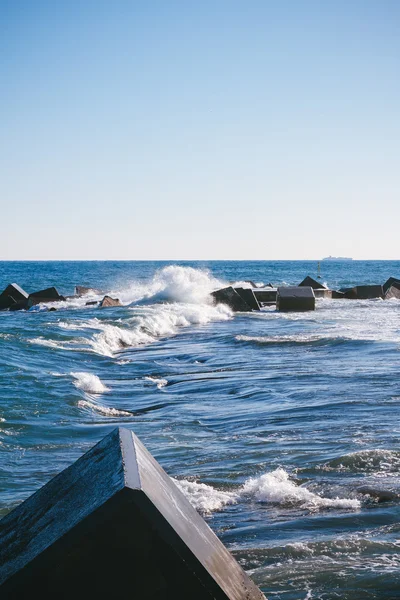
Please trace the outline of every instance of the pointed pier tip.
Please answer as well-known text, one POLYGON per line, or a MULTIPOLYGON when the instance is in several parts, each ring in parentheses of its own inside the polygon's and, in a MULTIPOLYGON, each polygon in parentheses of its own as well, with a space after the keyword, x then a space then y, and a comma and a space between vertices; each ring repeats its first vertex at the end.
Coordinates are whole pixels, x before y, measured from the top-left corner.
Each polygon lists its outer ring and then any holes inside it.
POLYGON ((115 429, 71 466, 59 474, 0 521, 0 595, 1 599, 24 599, 37 595, 42 599, 114 598, 121 592, 139 600, 266 600, 263 595, 133 432, 126 429, 115 429))

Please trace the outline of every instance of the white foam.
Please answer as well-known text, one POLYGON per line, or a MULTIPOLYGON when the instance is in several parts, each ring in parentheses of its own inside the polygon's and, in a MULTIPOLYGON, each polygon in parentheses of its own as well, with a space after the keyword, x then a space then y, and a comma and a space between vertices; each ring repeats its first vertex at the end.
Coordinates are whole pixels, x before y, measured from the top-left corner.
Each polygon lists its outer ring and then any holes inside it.
POLYGON ((177 485, 196 509, 204 513, 220 510, 226 505, 244 501, 254 500, 261 503, 268 503, 286 506, 294 506, 313 511, 328 508, 346 509, 357 510, 361 505, 360 501, 356 499, 338 498, 326 498, 318 495, 290 480, 289 475, 284 469, 279 468, 255 478, 249 478, 243 486, 234 491, 227 492, 216 489, 211 486, 201 483, 193 482, 186 480, 174 480, 177 485))
POLYGON ((213 511, 221 510, 224 506, 236 503, 239 497, 237 493, 221 491, 203 483, 192 482, 184 479, 181 480, 173 479, 174 482, 188 499, 194 508, 203 514, 207 514, 213 511))
POLYGON ((360 507, 360 502, 355 499, 342 499, 337 497, 333 499, 328 498, 324 498, 310 491, 306 487, 299 486, 289 479, 289 475, 284 469, 280 468, 256 478, 251 478, 246 481, 242 489, 241 494, 254 498, 257 502, 290 505, 299 505, 303 508, 312 509, 316 509, 329 507, 346 509, 356 509, 360 507))
POLYGON ((77 388, 89 393, 100 394, 110 390, 103 384, 98 376, 94 374, 86 372, 71 372, 71 376, 75 379, 74 384, 77 388))
POLYGON ((180 328, 192 325, 204 325, 213 321, 226 320, 232 318, 232 313, 226 305, 186 304, 176 303, 172 304, 164 304, 142 307, 135 307, 132 311, 135 316, 126 320, 123 327, 98 321, 96 326, 100 331, 89 340, 89 344, 95 352, 103 355, 110 356, 126 347, 134 347, 145 344, 149 344, 161 337, 171 336, 176 334, 180 328))
POLYGON ((168 380, 162 378, 158 378, 149 376, 148 377, 144 377, 145 380, 155 384, 156 385, 158 389, 160 389, 164 387, 168 384, 168 380))
POLYGON ((98 413, 104 416, 119 417, 126 417, 126 416, 130 417, 133 415, 130 412, 116 409, 111 407, 107 407, 98 403, 92 401, 86 400, 78 400, 78 407, 85 408, 98 413))

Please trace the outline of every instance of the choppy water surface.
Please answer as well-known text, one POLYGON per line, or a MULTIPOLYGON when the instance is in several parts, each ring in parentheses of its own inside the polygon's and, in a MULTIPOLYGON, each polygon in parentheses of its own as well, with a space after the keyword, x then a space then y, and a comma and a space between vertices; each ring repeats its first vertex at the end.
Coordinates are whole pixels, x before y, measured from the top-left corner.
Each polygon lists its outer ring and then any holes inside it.
MULTIPOLYGON (((232 314, 228 308, 209 304, 209 292, 225 283, 250 279, 257 283, 296 284, 307 274, 317 276, 316 262, 226 262, 173 264, 128 262, 56 263, 0 263, 0 288, 15 280, 29 292, 55 284, 62 294, 72 294, 75 284, 92 285, 118 295, 125 307, 101 310, 83 305, 95 296, 64 302, 58 311, 0 312, 0 515, 6 513, 118 425, 133 429, 270 599, 400 599, 400 486, 399 405, 400 301, 317 300, 316 312, 279 314, 272 307, 253 314, 232 314), (384 502, 374 496, 374 490, 385 490, 384 502)), ((382 283, 390 276, 400 277, 400 262, 322 263, 322 279, 332 287, 366 283, 382 283)))

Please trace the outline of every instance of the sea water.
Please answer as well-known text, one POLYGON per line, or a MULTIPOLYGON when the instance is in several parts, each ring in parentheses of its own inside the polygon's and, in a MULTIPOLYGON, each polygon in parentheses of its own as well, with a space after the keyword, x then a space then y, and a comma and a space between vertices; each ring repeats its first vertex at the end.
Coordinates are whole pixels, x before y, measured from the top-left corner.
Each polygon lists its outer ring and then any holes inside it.
MULTIPOLYGON (((92 286, 120 299, 124 306, 102 310, 84 303, 103 297, 97 293, 59 303, 55 312, 48 312, 49 305, 40 305, 28 311, 0 313, 0 516, 4 515, 119 425, 135 432, 267 596, 283 600, 306 599, 400 599, 400 424, 400 301, 316 299, 316 312, 280 314, 271 306, 259 312, 233 314, 228 307, 212 305, 209 292, 233 282, 282 285, 299 283, 306 275, 318 276, 317 262, 218 262, 6 262, 0 263, 0 288, 14 281, 30 292, 54 285, 64 295, 73 294, 75 285, 92 286), (373 494, 379 490, 393 493, 385 502, 373 494), (375 492, 367 495, 365 485, 375 492)), ((390 276, 400 277, 400 262, 321 261, 321 281, 332 288, 357 284, 382 283, 390 276)))

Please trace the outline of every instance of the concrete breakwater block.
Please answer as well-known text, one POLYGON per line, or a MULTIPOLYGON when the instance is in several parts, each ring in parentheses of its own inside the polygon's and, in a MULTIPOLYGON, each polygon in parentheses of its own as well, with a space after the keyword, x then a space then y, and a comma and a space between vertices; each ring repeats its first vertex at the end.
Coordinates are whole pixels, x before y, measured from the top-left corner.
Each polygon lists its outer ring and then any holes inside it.
POLYGON ((345 296, 344 292, 336 290, 332 290, 331 292, 332 294, 332 298, 335 299, 344 299, 345 297, 345 296))
POLYGON ((327 287, 320 282, 317 281, 309 276, 308 276, 298 285, 301 287, 311 287, 314 289, 328 289, 327 287))
POLYGON ((77 285, 76 287, 75 285, 75 295, 78 296, 82 296, 90 293, 95 294, 101 294, 105 292, 95 288, 94 288, 82 286, 77 285))
POLYGON ((113 298, 109 296, 106 295, 101 301, 99 305, 100 308, 112 307, 119 306, 123 306, 118 298, 113 298))
POLYGON ((384 298, 385 300, 394 299, 400 299, 400 283, 399 286, 393 285, 386 291, 384 298))
POLYGON ((394 286, 400 289, 400 279, 394 278, 395 277, 391 277, 382 285, 384 294, 386 294, 390 287, 394 286))
POLYGON ((313 288, 309 287, 292 286, 290 287, 279 287, 277 295, 277 310, 286 312, 291 311, 306 311, 315 310, 315 297, 313 288))
POLYGON ((363 285, 361 286, 356 286, 345 291, 345 298, 352 299, 366 299, 383 298, 384 294, 382 285, 363 285))
POLYGON ((259 303, 274 303, 276 302, 277 294, 277 290, 276 288, 272 288, 268 286, 269 287, 263 288, 257 288, 253 291, 255 296, 259 303))
POLYGON ((259 311, 260 309, 260 305, 252 289, 246 288, 234 288, 234 289, 239 296, 247 303, 249 307, 253 310, 259 311))
POLYGON ((27 304, 29 295, 16 283, 13 283, 8 285, 0 295, 0 310, 25 308, 27 304))
POLYGON ((117 428, 71 466, 58 475, 0 521, 0 596, 3 600, 36 597, 46 600, 80 598, 117 598, 122 594, 139 600, 266 600, 263 595, 156 461, 131 431, 117 428))
POLYGON ((27 304, 28 308, 29 308, 40 303, 45 303, 65 300, 65 298, 59 294, 55 287, 51 287, 46 289, 35 292, 29 295, 27 304))
POLYGON ((229 306, 233 311, 238 311, 247 312, 251 311, 251 307, 247 303, 237 292, 231 285, 229 287, 214 291, 211 294, 216 304, 225 304, 229 306))
POLYGON ((314 294, 316 298, 326 298, 331 299, 333 296, 333 291, 326 288, 313 288, 314 294))

